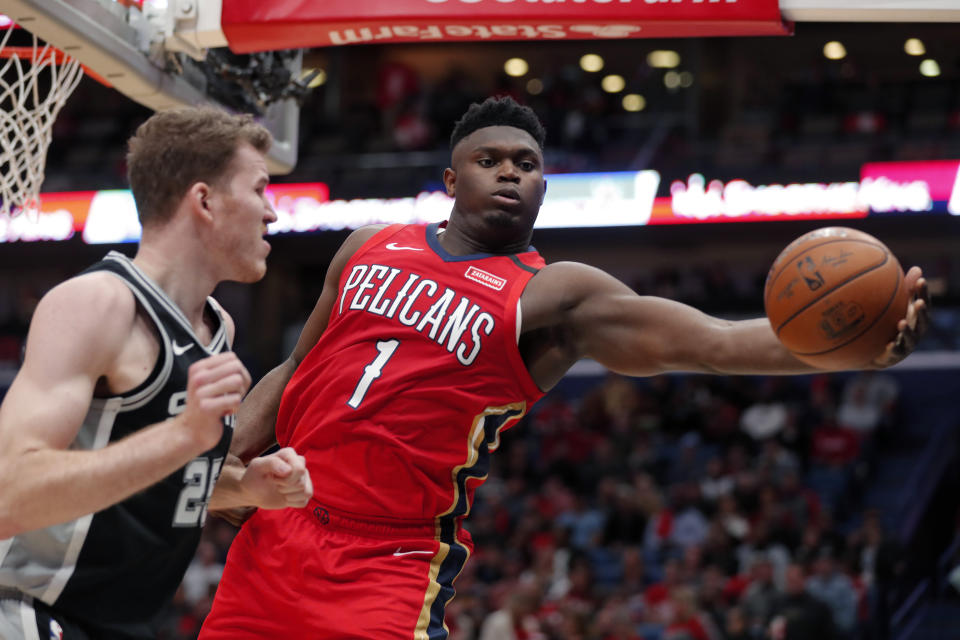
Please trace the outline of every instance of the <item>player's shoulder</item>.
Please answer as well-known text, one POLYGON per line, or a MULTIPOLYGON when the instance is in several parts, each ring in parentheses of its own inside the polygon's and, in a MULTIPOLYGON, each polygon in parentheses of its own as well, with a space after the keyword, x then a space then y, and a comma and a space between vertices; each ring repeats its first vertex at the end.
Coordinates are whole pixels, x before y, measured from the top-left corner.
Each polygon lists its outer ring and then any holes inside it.
POLYGON ((116 330, 133 323, 137 312, 136 299, 130 288, 117 277, 107 272, 89 272, 71 278, 54 287, 42 297, 35 313, 42 318, 50 316, 61 319, 79 327, 85 326, 98 327, 101 332, 116 330))
POLYGON ((334 262, 345 263, 376 235, 389 226, 385 224, 376 224, 361 227, 351 232, 341 246, 336 255, 334 262))
POLYGON ((582 263, 562 261, 550 263, 539 270, 528 282, 521 297, 524 307, 524 313, 540 313, 549 315, 572 309, 591 296, 600 293, 617 289, 623 286, 614 278, 600 269, 582 263))
POLYGON ((561 261, 545 264, 531 280, 531 285, 542 286, 551 286, 564 283, 569 287, 595 286, 599 282, 611 277, 603 271, 583 263, 568 261, 561 261))
POLYGON ((346 239, 343 246, 345 247, 349 246, 356 250, 360 248, 376 235, 389 226, 386 224, 375 224, 361 227, 353 231, 346 239))

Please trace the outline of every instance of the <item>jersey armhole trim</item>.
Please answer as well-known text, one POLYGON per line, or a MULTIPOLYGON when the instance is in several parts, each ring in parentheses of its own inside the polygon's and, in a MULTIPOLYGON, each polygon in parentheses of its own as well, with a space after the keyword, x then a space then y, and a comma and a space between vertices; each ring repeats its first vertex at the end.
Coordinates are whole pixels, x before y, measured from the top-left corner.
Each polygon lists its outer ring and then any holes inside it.
MULTIPOLYGON (((347 265, 352 263, 372 248, 377 245, 381 244, 382 242, 403 230, 407 225, 396 223, 388 226, 378 231, 360 246, 351 256, 347 261, 347 265)), ((346 273, 346 267, 343 272, 346 273)))
POLYGON ((522 274, 516 281, 510 289, 509 296, 504 314, 508 320, 513 326, 503 333, 504 339, 504 347, 516 380, 530 405, 545 394, 534 381, 520 352, 519 341, 522 320, 521 301, 522 294, 533 275, 522 274))

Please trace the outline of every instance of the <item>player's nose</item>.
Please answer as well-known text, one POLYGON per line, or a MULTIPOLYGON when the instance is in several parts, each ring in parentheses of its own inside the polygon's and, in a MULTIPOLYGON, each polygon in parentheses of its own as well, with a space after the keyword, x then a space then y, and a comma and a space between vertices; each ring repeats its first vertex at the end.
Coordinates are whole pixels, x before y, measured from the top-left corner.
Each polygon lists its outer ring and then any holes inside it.
POLYGON ((498 181, 504 181, 519 182, 520 178, 520 172, 514 163, 508 160, 502 162, 497 177, 498 181))

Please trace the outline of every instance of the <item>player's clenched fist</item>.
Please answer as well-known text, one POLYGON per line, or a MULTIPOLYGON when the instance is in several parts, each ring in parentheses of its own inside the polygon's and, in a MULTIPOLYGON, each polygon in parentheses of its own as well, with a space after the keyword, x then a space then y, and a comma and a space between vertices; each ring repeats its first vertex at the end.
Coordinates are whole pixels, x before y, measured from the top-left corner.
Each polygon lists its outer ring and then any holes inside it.
POLYGON ((211 448, 217 444, 222 436, 223 425, 222 418, 235 412, 251 383, 251 377, 244 366, 233 352, 225 352, 194 362, 188 370, 187 397, 184 411, 177 417, 196 439, 202 450, 211 448))
POLYGON ((249 498, 250 503, 264 509, 276 509, 290 507, 304 508, 313 494, 312 482, 306 467, 304 457, 299 455, 291 448, 287 447, 271 455, 256 458, 250 462, 241 480, 241 486, 244 492, 249 498))

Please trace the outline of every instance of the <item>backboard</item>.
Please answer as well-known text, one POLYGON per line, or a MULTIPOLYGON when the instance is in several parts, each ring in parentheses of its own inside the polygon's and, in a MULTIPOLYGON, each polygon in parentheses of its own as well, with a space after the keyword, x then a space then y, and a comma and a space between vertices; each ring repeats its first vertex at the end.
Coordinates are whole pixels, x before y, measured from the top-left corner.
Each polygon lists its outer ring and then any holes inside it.
MULTIPOLYGON (((154 110, 162 110, 177 106, 211 104, 237 112, 253 113, 272 133, 275 141, 268 158, 270 173, 280 174, 290 172, 296 164, 299 108, 297 100, 306 90, 299 80, 302 55, 296 51, 270 52, 253 56, 237 56, 224 49, 213 49, 195 36, 186 39, 175 36, 178 25, 196 23, 198 15, 206 16, 209 10, 219 11, 220 2, 149 0, 0 0, 0 11, 18 25, 76 59, 110 85, 130 98, 154 110)), ((226 46, 224 42, 212 46, 226 46)))

